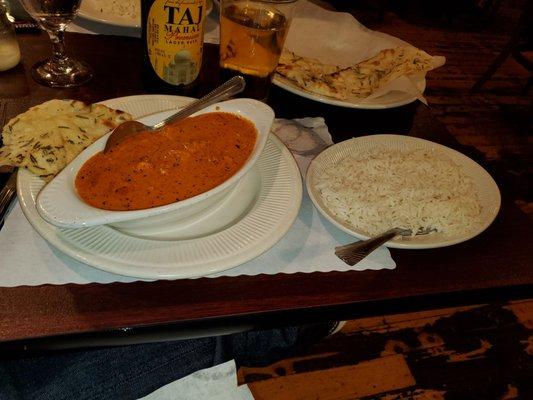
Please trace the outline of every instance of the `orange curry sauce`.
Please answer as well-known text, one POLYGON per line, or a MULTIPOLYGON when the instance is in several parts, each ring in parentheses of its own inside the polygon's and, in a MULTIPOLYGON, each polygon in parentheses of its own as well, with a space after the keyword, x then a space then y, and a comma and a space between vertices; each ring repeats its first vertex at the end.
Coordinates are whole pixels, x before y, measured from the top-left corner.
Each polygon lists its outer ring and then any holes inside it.
POLYGON ((185 119, 165 128, 160 132, 143 132, 128 138, 118 145, 107 154, 100 152, 84 163, 76 178, 75 185, 79 196, 87 203, 95 207, 108 210, 135 210, 156 207, 192 197, 209 190, 220 184, 236 173, 244 164, 253 150, 257 134, 255 127, 250 121, 235 114, 220 112, 213 112, 185 119))

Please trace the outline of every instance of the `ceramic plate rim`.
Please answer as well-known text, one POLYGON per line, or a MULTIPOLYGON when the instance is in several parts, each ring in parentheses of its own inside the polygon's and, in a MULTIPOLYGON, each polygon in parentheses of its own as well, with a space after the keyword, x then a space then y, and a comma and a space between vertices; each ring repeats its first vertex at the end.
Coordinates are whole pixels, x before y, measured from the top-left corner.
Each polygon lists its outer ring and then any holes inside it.
MULTIPOLYGON (((379 97, 372 99, 372 103, 358 103, 357 101, 341 100, 318 94, 313 93, 299 87, 286 78, 276 72, 272 80, 273 84, 294 94, 308 99, 322 103, 346 108, 363 109, 375 110, 376 109, 387 109, 399 107, 409 104, 417 100, 417 97, 404 92, 403 96, 398 101, 387 103, 379 102, 378 100, 391 95, 388 93, 379 97)), ((415 73, 415 83, 422 94, 425 90, 426 86, 426 81, 425 76, 421 76, 417 77, 415 73)), ((399 45, 404 46, 410 46, 412 45, 399 38, 382 32, 378 32, 381 36, 390 38, 399 45)), ((395 91, 390 92, 394 93, 395 91)))
MULTIPOLYGON (((108 265, 98 264, 103 261, 99 256, 78 248, 62 239, 59 232, 62 228, 57 228, 43 220, 38 213, 35 204, 35 198, 32 194, 30 186, 32 176, 28 171, 19 170, 17 177, 17 193, 21 208, 27 220, 43 239, 59 251, 76 260, 101 270, 125 276, 149 279, 179 279, 205 276, 233 268, 258 256, 269 249, 282 238, 292 225, 298 214, 302 198, 302 181, 300 172, 292 154, 278 138, 271 134, 269 141, 278 148, 286 164, 287 169, 293 178, 293 196, 294 201, 290 202, 291 206, 286 210, 284 215, 270 233, 261 241, 261 245, 245 248, 241 253, 221 261, 217 260, 202 266, 195 265, 186 267, 187 272, 179 271, 185 267, 178 267, 178 271, 170 271, 164 268, 158 271, 156 266, 152 269, 138 271, 139 267, 133 267, 125 263, 117 263, 113 260, 104 260, 108 265)), ((176 107, 183 106, 194 99, 179 96, 163 95, 134 95, 102 101, 101 103, 110 107, 117 107, 122 101, 132 103, 139 101, 159 99, 174 102, 176 107)), ((148 242, 161 243, 157 240, 138 239, 148 242)), ((169 109, 167 108, 146 115, 158 113, 169 109)), ((139 119, 142 115, 135 115, 139 119)), ((97 227, 81 229, 93 229, 97 227)), ((194 238, 187 241, 194 241, 194 238)))
MULTIPOLYGON (((371 110, 376 109, 387 109, 394 108, 409 104, 417 100, 417 96, 412 96, 406 93, 397 101, 389 103, 381 103, 377 100, 389 95, 388 93, 382 96, 375 98, 376 102, 374 103, 358 103, 354 101, 342 100, 337 99, 310 92, 298 87, 287 79, 276 73, 275 74, 273 80, 273 84, 296 95, 322 103, 346 108, 363 109, 367 109, 371 110)), ((426 85, 424 78, 422 82, 424 90, 426 85)))
POLYGON ((455 236, 436 242, 430 242, 422 243, 414 241, 407 241, 393 240, 386 243, 385 245, 390 248, 405 249, 425 249, 445 247, 464 242, 480 234, 490 226, 498 214, 501 204, 501 194, 496 183, 490 174, 481 166, 473 160, 460 152, 443 145, 424 139, 404 135, 386 134, 378 134, 352 138, 335 144, 322 151, 310 164, 305 179, 305 183, 307 192, 314 205, 321 215, 337 227, 347 233, 359 239, 366 240, 369 236, 351 226, 335 218, 326 208, 322 203, 315 191, 313 183, 314 175, 321 162, 327 157, 338 152, 344 147, 354 146, 358 141, 361 142, 367 141, 371 143, 381 144, 386 143, 391 140, 403 140, 407 143, 417 143, 438 149, 446 153, 452 154, 464 162, 469 164, 485 177, 490 187, 487 187, 497 199, 488 211, 489 219, 478 225, 470 232, 461 236, 455 236))
MULTIPOLYGON (((90 0, 86 0, 81 3, 78 11, 77 16, 81 17, 87 20, 107 25, 130 28, 141 28, 141 23, 127 17, 120 16, 114 15, 110 18, 103 16, 97 14, 93 8, 95 6, 90 0)), ((140 21, 140 15, 139 18, 140 21)))

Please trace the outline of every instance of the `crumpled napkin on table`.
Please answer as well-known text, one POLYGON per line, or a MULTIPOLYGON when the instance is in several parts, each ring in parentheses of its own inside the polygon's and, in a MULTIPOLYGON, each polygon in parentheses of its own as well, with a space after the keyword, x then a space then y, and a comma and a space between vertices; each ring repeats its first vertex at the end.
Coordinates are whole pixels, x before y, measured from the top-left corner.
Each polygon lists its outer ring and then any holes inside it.
POLYGON ((197 371, 185 377, 170 383, 160 388, 139 400, 253 400, 254 398, 247 385, 237 386, 236 363, 232 360, 225 363, 209 368, 197 371))

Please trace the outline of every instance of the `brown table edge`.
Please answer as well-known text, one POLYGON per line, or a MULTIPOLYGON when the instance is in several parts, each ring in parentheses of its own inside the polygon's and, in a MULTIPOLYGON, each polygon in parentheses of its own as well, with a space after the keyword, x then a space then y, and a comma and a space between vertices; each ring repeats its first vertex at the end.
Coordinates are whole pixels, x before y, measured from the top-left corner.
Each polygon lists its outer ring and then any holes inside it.
MULTIPOLYGON (((533 292, 533 284, 520 285, 498 286, 488 288, 473 288, 469 290, 460 290, 444 293, 420 294, 406 297, 373 299, 356 301, 339 302, 286 309, 274 309, 267 311, 248 311, 232 314, 222 314, 217 316, 179 319, 168 319, 160 322, 127 324, 116 323, 104 329, 93 329, 88 326, 82 329, 25 337, 15 334, 4 335, 0 331, 0 349, 10 351, 56 348, 83 347, 101 342, 118 341, 131 342, 133 336, 137 337, 137 342, 152 342, 162 335, 171 332, 175 334, 185 331, 194 333, 189 337, 206 336, 206 332, 212 332, 218 329, 242 330, 251 329, 267 329, 328 321, 353 319, 388 314, 386 315, 451 307, 489 303, 503 303, 513 300, 529 298, 533 292)), ((42 285, 54 287, 59 290, 62 286, 50 285, 42 285)), ((116 283, 115 285, 131 285, 131 283, 116 283)), ((98 286, 101 284, 88 284, 82 286, 98 286)), ((340 274, 352 273, 359 274, 356 270, 340 274)), ((0 288, 0 298, 4 288, 0 288)), ((312 275, 317 273, 305 274, 312 275)))

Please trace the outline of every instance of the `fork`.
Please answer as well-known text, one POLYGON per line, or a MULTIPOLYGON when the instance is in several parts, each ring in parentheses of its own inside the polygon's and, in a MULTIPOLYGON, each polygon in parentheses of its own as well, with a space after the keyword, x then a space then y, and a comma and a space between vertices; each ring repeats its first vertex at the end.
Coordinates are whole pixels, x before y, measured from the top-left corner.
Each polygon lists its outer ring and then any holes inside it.
MULTIPOLYGON (((412 230, 403 228, 396 227, 385 232, 379 235, 363 241, 360 241, 345 245, 335 247, 335 254, 341 259, 349 265, 353 266, 362 260, 383 244, 397 236, 412 236, 412 230)), ((437 230, 433 228, 422 228, 417 231, 416 235, 426 235, 437 230)))
MULTIPOLYGON (((17 173, 15 168, 10 167, 8 168, 0 168, 1 169, 0 173, 4 173, 8 172, 10 175, 3 187, 0 188, 0 230, 3 225, 4 219, 16 194, 16 177, 17 173)), ((6 107, 5 103, 0 103, 0 126, 3 126, 6 122, 6 107)), ((0 143, 1 146, 1 140, 0 143)))

